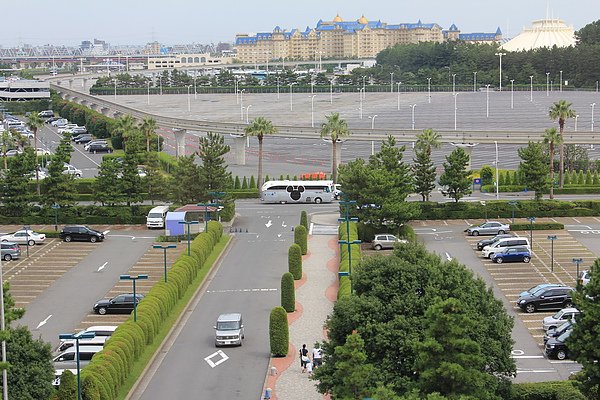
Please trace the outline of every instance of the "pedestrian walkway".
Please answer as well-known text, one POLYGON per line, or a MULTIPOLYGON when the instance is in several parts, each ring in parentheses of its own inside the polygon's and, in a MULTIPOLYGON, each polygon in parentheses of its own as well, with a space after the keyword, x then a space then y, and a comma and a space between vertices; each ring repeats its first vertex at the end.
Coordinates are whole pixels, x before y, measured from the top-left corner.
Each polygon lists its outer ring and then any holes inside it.
POLYGON ((337 294, 337 273, 339 262, 339 248, 337 235, 309 236, 308 245, 309 251, 307 255, 303 257, 303 279, 296 282, 296 312, 288 314, 288 321, 290 325, 290 348, 288 354, 284 359, 273 358, 271 365, 278 369, 278 375, 267 378, 266 387, 272 388, 271 399, 290 400, 323 400, 324 396, 318 393, 316 386, 316 381, 309 379, 308 373, 302 373, 300 368, 299 349, 305 343, 311 355, 315 342, 323 342, 326 337, 324 323, 327 317, 332 311, 337 294))

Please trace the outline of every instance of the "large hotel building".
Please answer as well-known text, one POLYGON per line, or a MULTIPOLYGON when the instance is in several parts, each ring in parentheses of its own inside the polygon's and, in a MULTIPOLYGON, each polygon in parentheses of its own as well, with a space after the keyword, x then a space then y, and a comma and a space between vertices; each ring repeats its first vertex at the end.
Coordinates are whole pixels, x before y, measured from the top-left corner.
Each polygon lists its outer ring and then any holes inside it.
POLYGON ((269 60, 314 60, 320 57, 340 59, 347 58, 372 58, 384 49, 399 44, 408 44, 422 42, 442 42, 446 40, 461 40, 469 42, 501 42, 502 34, 499 28, 495 33, 474 33, 462 34, 454 24, 447 30, 434 23, 405 23, 392 25, 379 21, 368 21, 364 16, 354 21, 345 21, 338 15, 331 21, 319 21, 315 28, 308 27, 303 31, 295 29, 288 31, 276 26, 272 32, 258 33, 254 35, 244 34, 236 34, 236 58, 243 63, 262 62, 269 60))

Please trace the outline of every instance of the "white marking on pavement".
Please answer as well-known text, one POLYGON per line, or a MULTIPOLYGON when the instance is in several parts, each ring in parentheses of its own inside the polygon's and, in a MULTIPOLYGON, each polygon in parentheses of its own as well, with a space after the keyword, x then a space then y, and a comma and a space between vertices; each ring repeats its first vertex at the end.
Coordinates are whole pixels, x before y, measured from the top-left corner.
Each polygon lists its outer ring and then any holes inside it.
MULTIPOLYGON (((567 227, 584 227, 588 229, 589 230, 593 229, 589 226, 587 225, 583 225, 579 224, 581 225, 564 225, 567 227)), ((578 220, 577 222, 579 222, 578 220)))
POLYGON ((445 252, 445 255, 448 261, 451 261, 452 259, 452 258, 448 252, 445 252))
POLYGON ((522 373, 552 373, 556 372, 556 369, 517 369, 517 374, 522 373))
POLYGON ((212 290, 207 290, 206 293, 225 293, 244 292, 271 292, 279 290, 276 288, 252 288, 250 289, 234 289, 212 290))
POLYGON ((279 239, 282 235, 283 234, 278 234, 277 236, 279 239))
POLYGON ((203 359, 213 368, 219 365, 229 359, 229 357, 221 350, 219 350, 203 359), (216 361, 213 361, 212 358, 217 356, 222 357, 216 361))
POLYGON ((272 221, 270 220, 264 225, 268 228, 272 225, 272 221))
POLYGON ((286 226, 285 221, 282 221, 282 227, 285 227, 283 228, 287 227, 287 224, 286 226))
POLYGON ((512 356, 513 359, 537 359, 544 358, 544 356, 540 355, 533 355, 529 356, 525 355, 522 355, 518 356, 512 356))
POLYGON ((312 235, 313 227, 314 227, 314 223, 311 222, 309 229, 309 233, 307 234, 312 235))
POLYGON ((511 353, 512 356, 519 355, 523 355, 525 351, 521 350, 515 349, 517 350, 512 350, 511 353))
POLYGON ((47 317, 37 325, 36 330, 38 329, 47 323, 48 321, 52 316, 53 315, 50 315, 47 317))
POLYGON ((97 272, 100 272, 107 266, 108 262, 106 262, 98 268, 97 272))

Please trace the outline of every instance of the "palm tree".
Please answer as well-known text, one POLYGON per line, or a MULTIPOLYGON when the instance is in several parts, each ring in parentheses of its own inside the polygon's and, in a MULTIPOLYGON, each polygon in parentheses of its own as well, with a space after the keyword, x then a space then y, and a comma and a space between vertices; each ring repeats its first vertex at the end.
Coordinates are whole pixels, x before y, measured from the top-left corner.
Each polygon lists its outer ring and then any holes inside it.
POLYGON ((120 134, 122 138, 123 148, 125 151, 125 143, 127 138, 131 132, 135 130, 136 126, 135 124, 135 120, 132 116, 127 114, 127 115, 122 116, 116 120, 114 127, 114 131, 119 134, 120 134))
POLYGON ((11 147, 15 145, 16 141, 15 136, 15 132, 13 129, 3 130, 0 135, 1 139, 1 147, 4 164, 4 169, 6 170, 8 169, 7 160, 7 152, 11 147))
POLYGON ((432 129, 425 129, 424 131, 415 137, 417 137, 416 146, 417 148, 421 148, 426 150, 429 156, 431 153, 432 149, 437 149, 441 147, 441 135, 432 129))
POLYGON ((557 132, 556 128, 549 128, 545 130, 544 139, 544 143, 549 145, 550 171, 550 182, 551 180, 550 189, 550 199, 554 199, 554 161, 555 145, 562 145, 563 139, 561 135, 557 132))
POLYGON ((337 143, 341 138, 349 136, 350 132, 346 121, 340 118, 339 113, 333 113, 329 116, 326 116, 326 122, 322 124, 320 134, 321 138, 327 138, 331 140, 332 144, 332 179, 335 184, 337 181, 337 143))
POLYGON ((34 137, 34 141, 35 163, 35 168, 36 186, 37 194, 40 195, 40 189, 38 165, 37 139, 37 133, 38 129, 44 125, 44 121, 41 118, 37 113, 32 113, 28 116, 28 120, 26 125, 33 133, 34 137))
MULTIPOLYGON (((550 119, 554 120, 558 120, 561 138, 563 134, 564 130, 565 121, 569 118, 574 118, 576 114, 575 110, 570 108, 572 104, 564 100, 560 100, 552 105, 549 110, 549 115, 550 119)), ((561 141, 559 149, 559 180, 560 188, 563 188, 564 182, 564 145, 562 141, 561 141)))
POLYGON ((263 140, 265 135, 275 134, 277 130, 273 125, 271 121, 263 117, 256 117, 249 125, 245 127, 244 132, 248 135, 257 137, 259 145, 258 162, 258 173, 257 186, 260 193, 262 186, 262 179, 263 167, 262 163, 263 159, 263 140))
MULTIPOLYGON (((146 138, 146 151, 149 152, 150 150, 150 137, 154 134, 156 129, 157 129, 157 125, 156 120, 152 119, 154 118, 146 117, 139 126, 140 131, 143 133, 146 138)), ((160 150, 157 146, 157 151, 161 151, 160 150)))

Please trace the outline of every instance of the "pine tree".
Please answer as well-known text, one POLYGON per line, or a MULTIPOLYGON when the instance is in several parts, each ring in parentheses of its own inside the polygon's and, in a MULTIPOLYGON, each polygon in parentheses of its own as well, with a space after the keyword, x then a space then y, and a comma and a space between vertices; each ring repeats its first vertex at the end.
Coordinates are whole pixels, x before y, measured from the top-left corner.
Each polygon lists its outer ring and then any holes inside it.
POLYGON ((209 132, 206 137, 201 137, 199 141, 199 156, 201 163, 199 167, 199 172, 200 186, 202 190, 201 195, 201 199, 206 200, 209 198, 208 192, 215 191, 225 191, 231 173, 227 171, 227 165, 224 156, 230 151, 230 147, 224 144, 224 139, 222 135, 209 132))
POLYGON ((415 192, 422 196, 422 201, 429 201, 429 197, 431 193, 435 188, 436 170, 430 155, 425 149, 416 149, 414 161, 412 168, 414 182, 415 192))
POLYGON ((241 184, 240 181, 239 176, 236 175, 235 179, 234 188, 235 189, 239 189, 241 188, 241 184))
MULTIPOLYGON (((129 206, 133 203, 135 203, 143 201, 142 193, 143 189, 142 181, 139 175, 137 159, 136 155, 128 150, 126 150, 122 165, 122 175, 120 179, 120 187, 125 199, 126 204, 129 206)), ((135 146, 128 146, 128 148, 132 148, 135 146)))
POLYGON ((570 185, 571 183, 571 175, 570 171, 566 171, 564 175, 564 184, 566 185, 570 185))
POLYGON ((73 149, 70 140, 70 135, 66 134, 60 142, 56 150, 52 161, 48 167, 49 176, 44 179, 43 184, 46 194, 41 198, 41 203, 47 206, 58 204, 62 207, 66 207, 74 204, 75 200, 74 180, 76 176, 69 174, 64 174, 64 164, 70 162, 71 156, 73 149))
POLYGON ((586 171, 585 181, 585 185, 587 186, 591 186, 593 183, 592 175, 590 170, 588 169, 587 173, 586 171))
POLYGON ((252 175, 250 179, 249 186, 249 188, 253 189, 256 188, 256 182, 254 176, 252 175))
POLYGON ((549 184, 548 176, 549 170, 549 166, 546 160, 542 144, 534 142, 529 142, 528 146, 518 150, 519 157, 524 161, 520 165, 526 180, 528 189, 535 191, 535 199, 540 200, 545 192, 548 190, 549 184))
POLYGON ((158 156, 157 152, 151 152, 147 154, 146 169, 146 176, 143 181, 143 185, 146 190, 153 206, 155 200, 157 200, 166 197, 166 190, 165 179, 160 168, 158 156))
POLYGON ((35 162, 33 151, 27 149, 23 154, 19 154, 9 159, 8 163, 9 169, 3 174, 2 185, 0 185, 0 191, 5 212, 9 215, 16 216, 27 215, 32 199, 32 194, 29 188, 29 181, 32 176, 32 172, 34 168, 35 162))
POLYGON ((469 156, 464 149, 457 147, 452 152, 450 155, 446 156, 446 162, 443 163, 444 171, 439 180, 441 185, 447 187, 447 196, 454 199, 456 203, 463 197, 471 193, 471 181, 469 177, 470 171, 466 169, 469 161, 469 156))
POLYGON ((598 176, 598 171, 595 171, 593 177, 593 185, 595 186, 600 184, 599 175, 598 176))
POLYGON ((505 186, 506 184, 505 173, 504 171, 500 171, 499 174, 499 186, 505 186))
POLYGON ((113 205, 122 203, 125 200, 119 183, 120 165, 115 159, 111 158, 103 161, 100 166, 97 177, 93 184, 94 200, 99 202, 103 205, 113 205))
POLYGON ((201 200, 199 196, 202 191, 200 184, 199 173, 199 169, 194 160, 194 155, 182 156, 178 158, 173 173, 171 181, 171 193, 175 202, 182 204, 198 203, 201 200))
POLYGON ((242 184, 241 189, 246 190, 248 189, 248 183, 246 177, 244 176, 242 184))
POLYGON ((583 170, 580 170, 577 176, 577 184, 579 185, 583 185, 585 182, 584 173, 583 175, 583 170))

